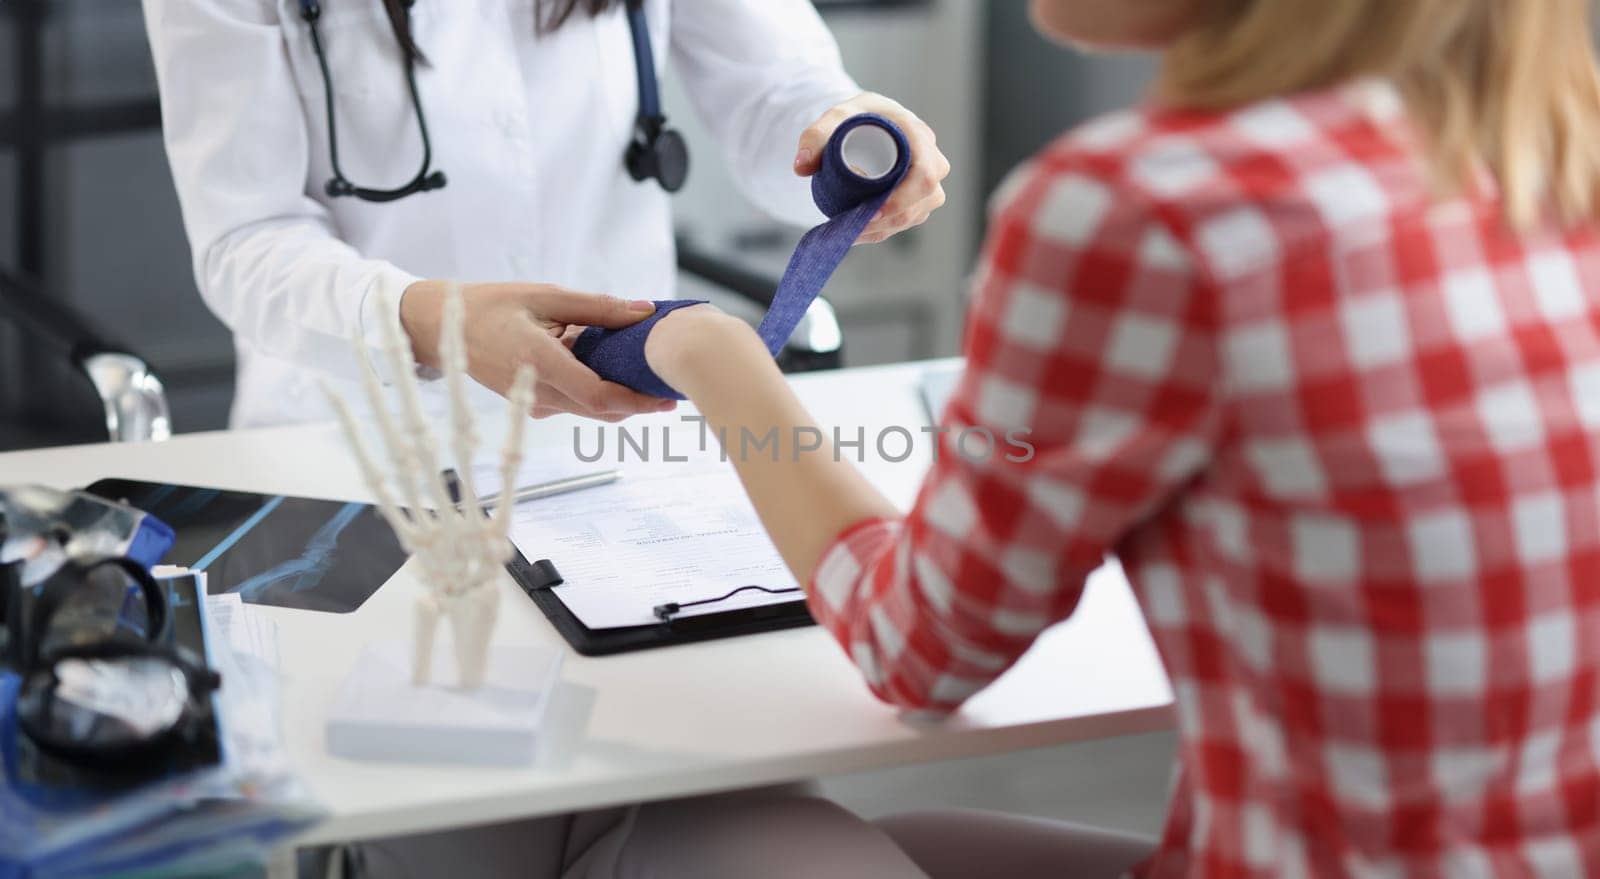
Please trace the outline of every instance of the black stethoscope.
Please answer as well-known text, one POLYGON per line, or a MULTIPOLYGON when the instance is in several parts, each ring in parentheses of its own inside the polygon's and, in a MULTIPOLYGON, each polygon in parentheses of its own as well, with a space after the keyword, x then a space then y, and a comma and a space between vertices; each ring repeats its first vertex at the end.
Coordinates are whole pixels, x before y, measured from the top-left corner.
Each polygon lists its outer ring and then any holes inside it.
MULTIPOLYGON (((640 101, 632 140, 624 156, 624 166, 634 181, 656 180, 669 194, 680 190, 688 176, 689 158, 686 142, 677 131, 669 127, 661 106, 652 48, 642 0, 627 0, 626 5, 633 45, 640 101)), ((330 158, 333 175, 324 188, 329 197, 353 196, 366 201, 380 203, 396 201, 417 193, 441 189, 448 185, 444 172, 432 169, 431 141, 415 77, 415 58, 402 47, 406 77, 422 141, 423 157, 421 168, 411 181, 395 189, 373 189, 355 185, 345 177, 340 166, 331 78, 320 36, 318 23, 322 12, 320 0, 300 0, 301 15, 307 24, 324 83, 330 158)), ((408 19, 412 0, 405 3, 408 19)))

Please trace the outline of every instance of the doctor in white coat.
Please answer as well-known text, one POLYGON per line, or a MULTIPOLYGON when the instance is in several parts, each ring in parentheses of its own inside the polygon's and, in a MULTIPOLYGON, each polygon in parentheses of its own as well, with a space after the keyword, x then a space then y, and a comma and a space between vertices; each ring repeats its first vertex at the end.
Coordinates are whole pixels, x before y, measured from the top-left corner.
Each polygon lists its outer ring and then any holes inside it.
MULTIPOLYGON (((541 376, 535 416, 564 410, 611 420, 672 405, 602 381, 573 358, 562 341, 583 325, 624 326, 650 313, 643 301, 673 296, 675 261, 669 195, 656 180, 636 181, 622 161, 635 133, 641 97, 626 1, 616 0, 143 0, 161 93, 166 143, 202 296, 235 337, 239 369, 232 422, 237 428, 327 418, 316 380, 355 381, 359 368, 348 342, 354 331, 376 341, 382 307, 397 309, 424 378, 435 364, 442 292, 447 281, 465 282, 470 373, 484 387, 503 394, 519 364, 532 362, 541 376), (357 187, 401 190, 403 197, 375 201, 350 192, 357 187)), ((875 111, 899 121, 914 145, 913 171, 862 241, 878 241, 926 219, 945 200, 940 182, 950 169, 927 126, 897 102, 861 90, 843 70, 835 43, 808 0, 643 0, 652 55, 672 67, 746 193, 773 216, 804 226, 819 221, 806 181, 832 128, 854 112, 875 111)))
MULTIPOLYGON (((231 423, 241 427, 326 418, 319 377, 351 398, 360 369, 348 342, 355 332, 376 343, 384 306, 397 310, 424 378, 435 371, 442 295, 447 282, 465 283, 470 372, 488 391, 505 392, 518 365, 533 362, 541 377, 535 416, 565 411, 611 420, 672 405, 602 381, 572 356, 564 343, 582 325, 624 326, 651 313, 634 301, 673 297, 675 263, 669 196, 657 180, 637 181, 624 164, 642 104, 626 0, 143 0, 161 94, 166 143, 202 296, 235 337, 239 374, 231 423)), ((856 112, 876 112, 898 121, 914 146, 913 170, 861 240, 873 243, 923 221, 945 201, 940 182, 950 170, 928 127, 897 102, 862 91, 843 70, 836 45, 808 0, 642 0, 652 56, 670 64, 746 193, 774 216, 804 226, 820 221, 806 181, 834 127, 856 112)), ((369 844, 354 850, 372 875, 717 877, 839 875, 867 864, 872 875, 899 875, 915 868, 881 831, 823 800, 756 793, 598 812, 369 844)))

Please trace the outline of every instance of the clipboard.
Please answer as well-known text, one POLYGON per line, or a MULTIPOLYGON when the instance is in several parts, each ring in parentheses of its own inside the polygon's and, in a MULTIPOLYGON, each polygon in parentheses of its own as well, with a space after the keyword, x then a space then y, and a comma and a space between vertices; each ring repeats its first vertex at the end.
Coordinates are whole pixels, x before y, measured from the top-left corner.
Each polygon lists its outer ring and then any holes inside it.
MULTIPOLYGON (((583 656, 602 656, 816 625, 803 596, 792 601, 722 612, 674 618, 652 625, 596 629, 586 626, 552 589, 565 583, 552 560, 544 559, 531 562, 512 541, 510 559, 505 566, 515 583, 530 598, 573 649, 583 656)), ((443 474, 448 495, 453 502, 461 503, 460 479, 452 469, 443 474)))
POLYGON ((513 546, 513 555, 506 567, 516 583, 534 602, 573 649, 583 656, 602 656, 815 625, 804 599, 758 607, 680 618, 652 625, 605 629, 592 629, 584 625, 551 588, 565 582, 551 560, 530 561, 513 546))

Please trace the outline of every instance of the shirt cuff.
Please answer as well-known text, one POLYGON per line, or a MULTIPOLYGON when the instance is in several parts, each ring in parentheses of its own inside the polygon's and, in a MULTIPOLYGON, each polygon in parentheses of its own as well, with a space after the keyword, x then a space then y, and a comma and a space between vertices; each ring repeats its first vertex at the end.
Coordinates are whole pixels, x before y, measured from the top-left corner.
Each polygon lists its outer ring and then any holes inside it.
MULTIPOLYGON (((358 316, 360 333, 368 348, 368 363, 384 385, 393 385, 397 379, 384 352, 386 342, 384 326, 388 321, 404 341, 404 333, 400 323, 400 301, 408 287, 423 279, 389 264, 383 264, 363 294, 358 316)), ((412 360, 412 378, 423 381, 434 381, 443 376, 439 371, 416 363, 412 360)))

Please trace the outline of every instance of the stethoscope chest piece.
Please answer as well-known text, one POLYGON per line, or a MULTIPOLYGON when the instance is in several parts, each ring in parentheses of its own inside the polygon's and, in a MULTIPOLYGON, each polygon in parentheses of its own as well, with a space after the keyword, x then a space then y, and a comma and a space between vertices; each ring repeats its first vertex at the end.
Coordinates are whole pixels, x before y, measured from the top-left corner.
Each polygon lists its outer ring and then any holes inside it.
POLYGON ((644 8, 644 0, 627 0, 626 8, 634 55, 639 101, 634 129, 634 137, 624 157, 624 166, 634 181, 642 182, 655 178, 666 192, 674 193, 680 190, 686 181, 689 169, 689 156, 686 142, 680 134, 669 126, 662 108, 650 34, 644 8))
POLYGON ((631 143, 625 158, 625 165, 632 179, 639 182, 655 179, 667 193, 675 193, 681 190, 687 179, 689 168, 689 155, 686 143, 680 132, 666 127, 651 134, 643 133, 631 143))

